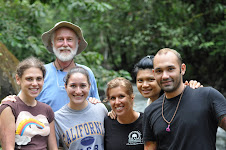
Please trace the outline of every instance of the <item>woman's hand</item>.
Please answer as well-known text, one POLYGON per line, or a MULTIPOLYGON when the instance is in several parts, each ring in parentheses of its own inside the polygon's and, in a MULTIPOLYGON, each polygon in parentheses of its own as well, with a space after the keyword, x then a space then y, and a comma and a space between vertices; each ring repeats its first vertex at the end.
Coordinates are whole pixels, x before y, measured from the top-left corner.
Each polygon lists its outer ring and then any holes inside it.
POLYGON ((89 97, 89 102, 91 102, 93 104, 101 103, 101 101, 93 97, 89 97))
POLYGON ((6 97, 1 101, 0 107, 1 105, 1 104, 7 101, 10 101, 15 102, 16 101, 15 97, 17 96, 15 95, 10 95, 6 97))
POLYGON ((189 82, 187 81, 186 80, 184 84, 189 86, 194 89, 201 87, 202 87, 204 86, 200 84, 202 83, 195 81, 197 80, 190 80, 189 82))
POLYGON ((108 113, 108 117, 109 115, 111 119, 116 119, 116 115, 117 117, 116 113, 112 110, 109 112, 108 113))

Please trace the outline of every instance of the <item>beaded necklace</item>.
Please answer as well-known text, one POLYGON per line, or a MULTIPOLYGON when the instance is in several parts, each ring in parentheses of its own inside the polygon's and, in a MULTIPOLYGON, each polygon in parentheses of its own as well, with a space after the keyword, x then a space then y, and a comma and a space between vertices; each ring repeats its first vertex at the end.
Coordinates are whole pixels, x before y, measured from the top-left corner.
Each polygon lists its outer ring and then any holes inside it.
POLYGON ((164 96, 162 106, 162 116, 164 120, 168 125, 168 127, 166 129, 167 133, 168 132, 172 131, 170 129, 170 125, 174 118, 176 114, 179 107, 180 102, 182 98, 184 91, 185 88, 184 88, 181 95, 180 94, 180 98, 177 105, 175 112, 174 112, 173 116, 170 121, 167 121, 164 116, 164 112, 163 114, 164 110, 164 105, 165 97, 166 97, 164 93, 164 96))

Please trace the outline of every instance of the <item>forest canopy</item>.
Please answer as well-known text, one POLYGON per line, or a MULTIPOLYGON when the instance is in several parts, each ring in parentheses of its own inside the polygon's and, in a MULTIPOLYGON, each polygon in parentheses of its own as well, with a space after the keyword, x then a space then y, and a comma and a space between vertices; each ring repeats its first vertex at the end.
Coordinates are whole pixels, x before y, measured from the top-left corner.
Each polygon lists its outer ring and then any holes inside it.
POLYGON ((226 6, 224 0, 138 0, 140 1, 132 0, 70 0, 0 0, 0 41, 5 44, 10 51, 20 60, 32 55, 38 57, 46 63, 51 62, 55 58, 45 48, 41 41, 41 34, 53 27, 55 23, 62 20, 69 21, 80 26, 82 28, 85 38, 89 44, 86 50, 81 54, 75 58, 77 62, 89 66, 93 71, 97 79, 98 84, 98 88, 103 89, 107 81, 117 76, 123 76, 131 80, 134 65, 138 60, 147 55, 153 55, 161 48, 168 47, 176 50, 180 52, 187 67, 185 78, 187 80, 196 79, 205 86, 212 86, 220 91, 226 96, 224 79, 226 79, 225 67, 226 49, 225 38, 226 40, 226 19, 225 21, 226 6))

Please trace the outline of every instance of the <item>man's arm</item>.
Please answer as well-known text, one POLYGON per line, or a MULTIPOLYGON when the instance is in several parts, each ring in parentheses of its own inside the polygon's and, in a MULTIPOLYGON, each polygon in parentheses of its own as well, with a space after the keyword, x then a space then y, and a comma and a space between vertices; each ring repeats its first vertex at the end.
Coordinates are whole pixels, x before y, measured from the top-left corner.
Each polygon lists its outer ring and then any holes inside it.
POLYGON ((226 114, 225 114, 221 116, 219 118, 219 126, 226 131, 226 114))
POLYGON ((157 150, 157 142, 152 141, 148 141, 146 142, 145 142, 144 146, 144 150, 157 150))

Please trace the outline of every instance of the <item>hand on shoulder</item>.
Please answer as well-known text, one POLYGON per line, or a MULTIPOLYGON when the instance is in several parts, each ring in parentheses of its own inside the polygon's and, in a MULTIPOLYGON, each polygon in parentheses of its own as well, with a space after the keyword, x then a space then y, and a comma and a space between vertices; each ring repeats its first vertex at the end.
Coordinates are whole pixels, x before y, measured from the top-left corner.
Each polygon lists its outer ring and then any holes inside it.
POLYGON ((9 101, 15 102, 16 101, 15 97, 17 96, 15 95, 10 95, 6 97, 1 101, 0 105, 0 107, 2 103, 9 101))
POLYGON ((203 87, 203 85, 201 85, 201 83, 195 80, 190 80, 189 82, 187 81, 186 80, 184 84, 189 86, 194 89, 196 89, 200 87, 203 87))
POLYGON ((93 104, 101 103, 102 102, 94 97, 89 97, 88 101, 89 99, 89 103, 90 102, 93 104))

